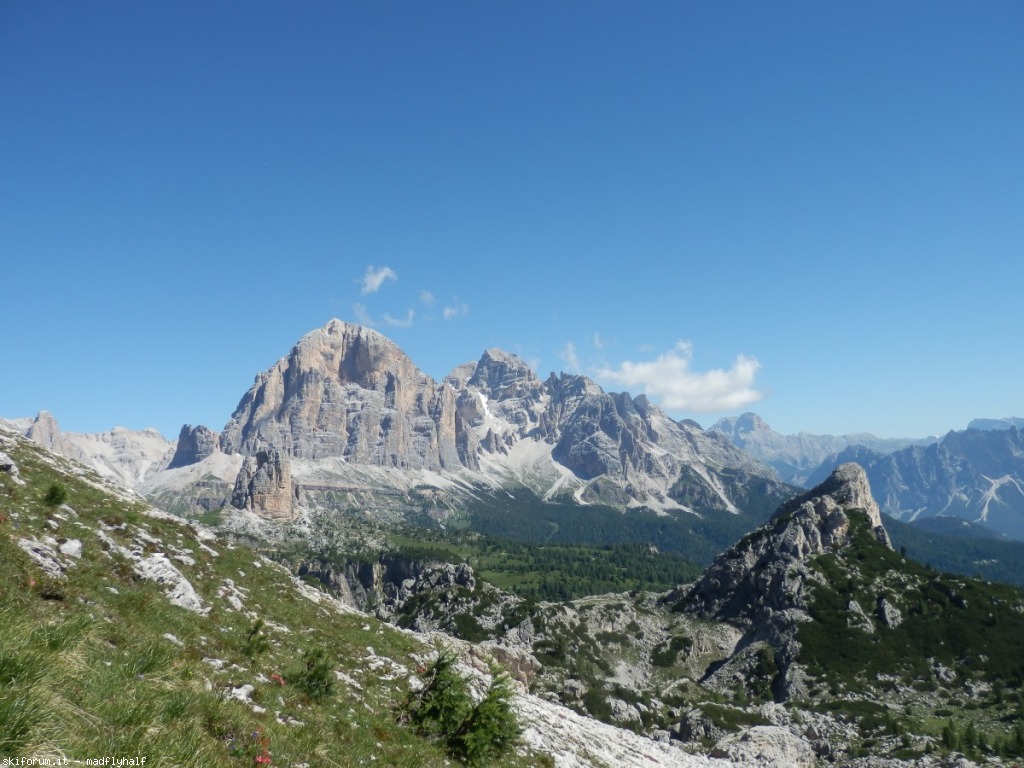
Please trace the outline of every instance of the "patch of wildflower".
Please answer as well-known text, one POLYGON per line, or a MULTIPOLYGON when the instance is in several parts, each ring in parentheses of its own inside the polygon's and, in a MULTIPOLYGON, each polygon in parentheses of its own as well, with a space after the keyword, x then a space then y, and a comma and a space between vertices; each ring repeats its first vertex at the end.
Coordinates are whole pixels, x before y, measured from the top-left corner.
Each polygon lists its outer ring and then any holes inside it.
POLYGON ((272 757, 269 750, 270 744, 269 738, 261 727, 245 736, 236 737, 232 735, 225 741, 232 756, 240 758, 247 763, 251 759, 253 766, 272 766, 272 757))

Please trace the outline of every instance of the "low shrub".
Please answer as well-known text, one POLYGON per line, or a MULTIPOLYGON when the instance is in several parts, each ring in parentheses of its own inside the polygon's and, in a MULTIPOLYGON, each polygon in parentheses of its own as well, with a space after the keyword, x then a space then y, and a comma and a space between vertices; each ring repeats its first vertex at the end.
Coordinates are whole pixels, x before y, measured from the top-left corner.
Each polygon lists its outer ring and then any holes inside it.
POLYGON ((511 705, 513 693, 508 676, 493 669, 491 683, 482 700, 474 704, 467 681, 455 670, 456 658, 452 653, 441 652, 436 660, 423 674, 423 687, 409 697, 400 714, 400 720, 409 723, 421 735, 441 743, 451 755, 471 766, 484 766, 511 749, 518 740, 520 729, 511 705))

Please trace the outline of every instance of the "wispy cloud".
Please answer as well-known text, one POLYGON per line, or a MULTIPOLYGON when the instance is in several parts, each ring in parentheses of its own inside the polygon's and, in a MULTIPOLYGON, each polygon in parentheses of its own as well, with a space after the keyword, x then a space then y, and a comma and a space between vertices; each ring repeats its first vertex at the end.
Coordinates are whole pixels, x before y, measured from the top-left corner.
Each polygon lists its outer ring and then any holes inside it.
POLYGON ((436 302, 436 298, 430 291, 422 290, 419 295, 419 299, 421 303, 427 306, 433 306, 436 302))
POLYGON ((596 332, 592 334, 590 340, 592 345, 595 350, 600 351, 604 349, 604 343, 599 333, 596 332))
POLYGON ((574 343, 569 340, 563 347, 559 353, 559 357, 563 362, 570 373, 578 373, 580 370, 580 363, 574 343))
POLYGON ((384 323, 388 326, 406 328, 412 326, 415 315, 415 311, 411 308, 407 310, 406 318, 396 318, 386 313, 384 314, 383 319, 384 323))
POLYGON ((389 267, 385 266, 378 268, 371 265, 367 267, 366 271, 362 280, 361 294, 365 295, 377 292, 385 281, 389 279, 393 280, 397 280, 397 275, 395 271, 389 267))
POLYGON ((755 358, 738 354, 731 368, 696 371, 691 370, 693 349, 689 342, 679 341, 671 350, 660 355, 655 360, 638 362, 626 361, 614 369, 606 367, 597 372, 597 377, 620 385, 629 390, 639 390, 656 399, 667 409, 704 413, 739 409, 762 399, 764 394, 754 389, 755 377, 761 365, 755 358))
POLYGON ((352 306, 353 314, 358 324, 370 327, 376 326, 377 324, 369 314, 366 309, 365 304, 357 303, 352 306))
POLYGON ((469 310, 469 306, 465 302, 461 302, 455 299, 452 304, 446 305, 443 309, 443 315, 444 319, 451 319, 468 314, 469 310))

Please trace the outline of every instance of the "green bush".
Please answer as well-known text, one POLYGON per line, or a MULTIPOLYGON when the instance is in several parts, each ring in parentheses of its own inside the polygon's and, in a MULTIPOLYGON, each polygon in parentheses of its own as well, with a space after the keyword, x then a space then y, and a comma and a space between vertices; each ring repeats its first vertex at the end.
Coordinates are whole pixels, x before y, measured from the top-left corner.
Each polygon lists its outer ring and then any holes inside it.
POLYGON ((420 735, 445 740, 458 729, 468 716, 472 706, 466 682, 455 670, 456 657, 450 653, 442 652, 431 666, 426 670, 422 688, 410 698, 403 715, 420 735))
POLYGON ((270 643, 263 631, 264 623, 263 619, 257 618, 253 622, 241 648, 242 653, 248 657, 253 658, 267 651, 270 647, 270 643))
POLYGON ((493 760, 512 748, 518 739, 520 729, 511 705, 513 693, 507 674, 495 674, 485 696, 472 710, 459 728, 448 741, 452 753, 472 766, 490 765, 493 760))
POLYGON ((489 765, 516 743, 520 730, 511 705, 513 693, 508 676, 492 668, 492 681, 483 699, 474 705, 466 680, 455 669, 456 657, 448 652, 441 652, 436 660, 423 674, 423 687, 409 697, 400 717, 404 721, 410 723, 419 734, 443 744, 451 755, 471 766, 489 765))
POLYGON ((332 694, 334 682, 333 666, 326 657, 322 648, 316 647, 306 652, 303 656, 302 663, 296 674, 292 675, 293 684, 315 701, 332 694))
POLYGON ((65 503, 67 496, 67 490, 66 486, 58 482, 52 482, 49 486, 44 496, 43 502, 48 506, 57 507, 65 503))

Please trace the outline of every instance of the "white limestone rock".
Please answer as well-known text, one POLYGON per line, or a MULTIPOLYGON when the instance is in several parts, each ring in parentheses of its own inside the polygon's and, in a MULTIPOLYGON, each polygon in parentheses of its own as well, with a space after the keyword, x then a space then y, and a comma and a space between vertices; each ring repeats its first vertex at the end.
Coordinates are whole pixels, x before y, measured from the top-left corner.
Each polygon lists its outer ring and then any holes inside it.
POLYGON ((711 752, 711 756, 728 760, 734 763, 758 765, 762 768, 816 768, 817 760, 812 747, 808 742, 785 729, 775 726, 756 726, 737 733, 727 735, 719 740, 711 752))
POLYGON ((71 539, 60 544, 59 551, 66 556, 76 559, 80 559, 82 555, 82 542, 77 539, 71 539))
POLYGON ((20 485, 25 485, 25 481, 20 477, 20 473, 16 463, 4 452, 0 450, 0 471, 9 475, 15 484, 20 485))
POLYGON ((204 606, 200 597, 186 577, 170 561, 163 553, 154 553, 148 556, 134 558, 133 569, 137 575, 145 579, 161 584, 164 588, 169 602, 191 611, 205 615, 210 609, 204 606))
POLYGON ((40 541, 34 538, 19 538, 17 544, 47 576, 57 579, 65 578, 66 565, 60 559, 55 548, 45 541, 40 541))

